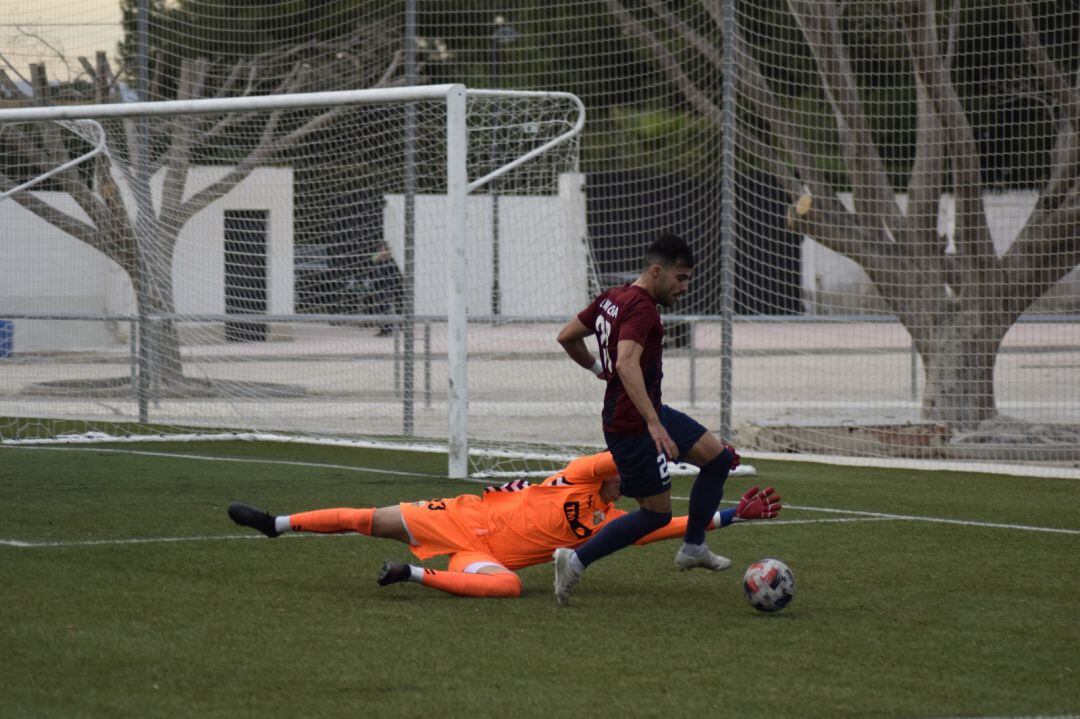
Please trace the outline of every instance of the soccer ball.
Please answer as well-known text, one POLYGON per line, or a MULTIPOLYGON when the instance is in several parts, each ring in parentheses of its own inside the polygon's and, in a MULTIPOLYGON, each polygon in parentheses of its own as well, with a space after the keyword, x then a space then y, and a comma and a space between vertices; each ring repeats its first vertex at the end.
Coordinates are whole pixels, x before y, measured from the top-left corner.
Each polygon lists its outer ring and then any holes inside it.
POLYGON ((775 558, 764 558, 750 564, 745 571, 743 579, 743 592, 750 605, 763 612, 776 612, 788 605, 794 596, 796 585, 794 575, 787 565, 775 558))

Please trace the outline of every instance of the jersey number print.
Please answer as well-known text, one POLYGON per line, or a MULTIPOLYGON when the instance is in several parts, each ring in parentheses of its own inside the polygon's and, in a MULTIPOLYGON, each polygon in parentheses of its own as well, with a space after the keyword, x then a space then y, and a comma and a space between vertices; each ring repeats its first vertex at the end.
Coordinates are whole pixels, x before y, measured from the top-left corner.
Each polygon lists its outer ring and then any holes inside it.
POLYGON ((606 371, 611 372, 610 361, 610 352, 608 348, 609 338, 610 340, 611 325, 607 318, 602 315, 598 315, 595 322, 595 329, 599 339, 599 349, 602 368, 606 371))

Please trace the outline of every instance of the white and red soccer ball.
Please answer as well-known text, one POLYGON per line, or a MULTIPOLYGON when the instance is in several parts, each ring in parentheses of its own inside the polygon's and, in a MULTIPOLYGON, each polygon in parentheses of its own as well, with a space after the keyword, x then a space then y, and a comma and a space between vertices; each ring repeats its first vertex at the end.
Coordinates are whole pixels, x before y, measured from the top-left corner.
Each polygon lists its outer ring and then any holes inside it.
POLYGON ((794 574, 786 564, 776 558, 764 558, 751 563, 746 569, 743 579, 743 592, 750 605, 763 612, 776 612, 788 605, 794 596, 796 586, 794 574))

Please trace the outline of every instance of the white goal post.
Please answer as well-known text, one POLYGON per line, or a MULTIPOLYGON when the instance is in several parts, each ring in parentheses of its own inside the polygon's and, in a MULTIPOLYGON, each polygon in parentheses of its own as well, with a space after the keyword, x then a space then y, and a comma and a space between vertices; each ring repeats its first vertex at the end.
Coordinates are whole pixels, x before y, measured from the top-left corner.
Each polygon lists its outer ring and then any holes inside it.
POLYGON ((0 201, 17 193, 31 188, 65 171, 75 167, 105 152, 106 148, 106 134, 100 124, 93 120, 85 119, 79 119, 70 121, 56 120, 57 124, 67 128, 77 134, 84 134, 93 139, 93 146, 84 153, 55 167, 49 169, 15 186, 0 193, 0 201))
MULTIPOLYGON (((585 109, 580 99, 570 93, 487 90, 471 90, 460 84, 440 85, 248 97, 0 109, 0 127, 18 123, 69 121, 90 122, 101 120, 169 117, 242 112, 269 112, 383 104, 402 104, 428 101, 445 103, 445 263, 447 286, 445 318, 447 330, 448 402, 446 435, 448 444, 450 477, 465 477, 469 472, 467 341, 468 323, 467 300, 470 274, 466 230, 467 195, 564 143, 575 142, 585 122, 585 109), (503 101, 548 99, 571 103, 578 113, 570 124, 511 159, 501 158, 496 167, 483 167, 479 177, 470 180, 467 102, 472 98, 503 101)), ((13 195, 48 177, 67 170, 101 152, 104 139, 94 150, 36 179, 10 188, 2 197, 13 195)))

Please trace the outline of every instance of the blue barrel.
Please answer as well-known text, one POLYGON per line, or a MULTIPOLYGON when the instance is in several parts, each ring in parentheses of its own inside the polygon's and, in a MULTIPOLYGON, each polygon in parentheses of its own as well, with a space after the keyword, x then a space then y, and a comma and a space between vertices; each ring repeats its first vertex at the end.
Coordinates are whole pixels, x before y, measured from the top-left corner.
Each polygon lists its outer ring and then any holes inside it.
POLYGON ((5 358, 10 356, 13 352, 14 340, 14 323, 10 320, 0 320, 0 358, 5 358))

